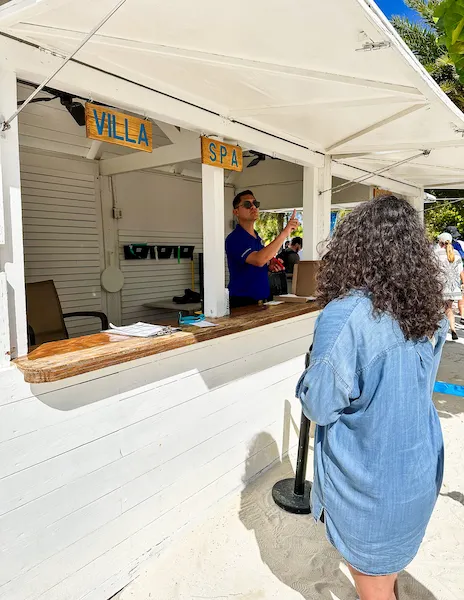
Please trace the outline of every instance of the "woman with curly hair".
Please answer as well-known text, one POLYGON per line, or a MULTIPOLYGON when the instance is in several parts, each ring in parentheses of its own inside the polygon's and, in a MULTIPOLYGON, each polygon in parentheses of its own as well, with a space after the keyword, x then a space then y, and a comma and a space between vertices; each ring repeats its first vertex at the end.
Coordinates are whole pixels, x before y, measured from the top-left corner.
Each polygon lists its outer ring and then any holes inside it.
POLYGON ((440 269, 417 213, 410 204, 393 196, 383 196, 363 204, 347 216, 337 227, 322 262, 318 278, 319 300, 323 309, 317 321, 310 364, 300 379, 296 390, 306 416, 317 424, 315 439, 315 471, 312 492, 312 511, 315 519, 324 521, 328 538, 348 563, 361 600, 394 600, 397 596, 396 575, 409 564, 417 552, 433 510, 443 479, 443 444, 439 420, 432 401, 433 387, 448 326, 443 314, 443 301, 440 269))

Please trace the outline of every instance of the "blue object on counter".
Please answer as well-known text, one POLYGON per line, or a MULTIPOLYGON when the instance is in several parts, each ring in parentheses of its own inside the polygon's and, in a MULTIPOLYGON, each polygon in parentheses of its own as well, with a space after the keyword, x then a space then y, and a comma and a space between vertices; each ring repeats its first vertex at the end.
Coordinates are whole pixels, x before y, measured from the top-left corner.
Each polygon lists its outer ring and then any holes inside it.
POLYGON ((179 325, 191 325, 202 321, 206 319, 204 314, 192 315, 185 315, 185 316, 180 312, 179 311, 178 320, 179 325))
POLYGON ((449 383, 438 381, 436 381, 434 388, 434 392, 439 393, 464 397, 464 386, 449 383))

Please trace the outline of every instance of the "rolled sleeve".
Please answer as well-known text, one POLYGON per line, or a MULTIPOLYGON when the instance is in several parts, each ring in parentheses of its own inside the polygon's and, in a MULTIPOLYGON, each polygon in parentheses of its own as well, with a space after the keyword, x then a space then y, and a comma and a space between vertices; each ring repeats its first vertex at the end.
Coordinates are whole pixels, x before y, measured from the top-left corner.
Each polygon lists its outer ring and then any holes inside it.
POLYGON ((296 389, 296 394, 301 402, 303 411, 307 418, 319 425, 324 426, 329 425, 336 422, 345 409, 349 407, 350 403, 350 388, 338 374, 333 366, 329 361, 323 359, 314 361, 302 375, 296 389))

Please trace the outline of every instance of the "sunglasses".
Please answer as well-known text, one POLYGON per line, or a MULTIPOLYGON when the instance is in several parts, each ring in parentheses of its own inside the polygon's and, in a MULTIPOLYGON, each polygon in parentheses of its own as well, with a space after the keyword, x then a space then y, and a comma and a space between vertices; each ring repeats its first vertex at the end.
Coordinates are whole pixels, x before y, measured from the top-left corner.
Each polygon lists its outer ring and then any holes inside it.
POLYGON ((260 202, 256 200, 255 199, 254 202, 247 200, 245 201, 236 208, 238 208, 243 207, 247 209, 251 209, 254 205, 255 208, 259 208, 260 204, 260 202))

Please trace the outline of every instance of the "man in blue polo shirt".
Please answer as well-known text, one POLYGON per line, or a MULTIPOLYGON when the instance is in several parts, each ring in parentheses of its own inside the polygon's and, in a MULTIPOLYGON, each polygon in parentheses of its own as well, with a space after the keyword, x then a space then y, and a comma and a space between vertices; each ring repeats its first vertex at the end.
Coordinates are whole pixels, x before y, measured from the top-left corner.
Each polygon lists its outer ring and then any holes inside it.
POLYGON ((245 306, 267 300, 270 295, 268 276, 268 262, 275 257, 289 235, 300 225, 295 216, 297 211, 294 211, 292 217, 282 232, 269 245, 264 246, 261 239, 254 229, 254 224, 259 216, 259 203, 249 189, 238 194, 233 201, 233 212, 239 222, 234 230, 226 239, 226 251, 230 276, 229 289, 229 299, 231 307, 245 306))

